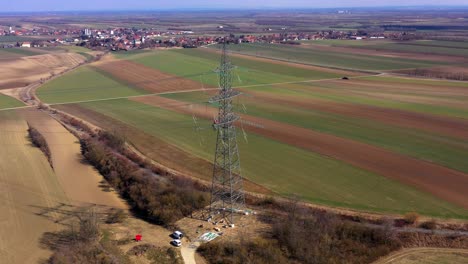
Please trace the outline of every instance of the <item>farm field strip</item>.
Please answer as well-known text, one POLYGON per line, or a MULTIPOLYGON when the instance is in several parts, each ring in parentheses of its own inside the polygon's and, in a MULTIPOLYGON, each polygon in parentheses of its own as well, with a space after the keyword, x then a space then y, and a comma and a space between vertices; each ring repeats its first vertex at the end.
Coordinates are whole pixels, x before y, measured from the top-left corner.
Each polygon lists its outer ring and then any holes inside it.
MULTIPOLYGON (((354 54, 327 52, 323 50, 303 49, 299 49, 293 46, 274 44, 240 44, 229 47, 234 52, 252 56, 255 56, 308 64, 326 67, 332 67, 351 70, 385 71, 412 68, 430 67, 437 65, 444 64, 443 62, 425 61, 410 59, 395 58, 372 56, 365 56, 354 54)), ((210 48, 216 48, 216 46, 210 46, 210 48)))
MULTIPOLYGON (((173 50, 156 52, 144 57, 138 56, 134 58, 128 56, 128 59, 167 73, 201 82, 209 86, 217 87, 218 83, 217 76, 214 71, 217 67, 219 63, 218 54, 208 50, 198 49, 196 50, 173 50), (206 75, 199 76, 202 73, 206 73, 206 75)), ((321 79, 340 78, 344 75, 342 70, 319 69, 305 68, 299 65, 296 67, 291 67, 285 64, 261 61, 253 59, 239 58, 233 57, 232 60, 236 66, 233 86, 240 86, 270 83, 288 82, 321 79)), ((348 74, 352 76, 357 74, 348 71, 348 74)))
MULTIPOLYGON (((244 126, 246 130, 280 142, 301 148, 343 161, 363 169, 418 187, 442 198, 468 208, 468 199, 464 186, 468 186, 468 175, 442 166, 408 157, 366 144, 286 124, 266 119, 246 115, 242 115, 243 119, 251 123, 264 125, 262 127, 252 126, 244 126)), ((200 107, 177 107, 181 102, 165 98, 155 96, 133 99, 141 102, 190 115, 195 113, 199 116, 210 120, 216 113, 215 109, 200 107)), ((182 106, 186 105, 182 101, 182 106)))
POLYGON ((81 101, 101 99, 105 99, 111 97, 122 97, 146 94, 148 93, 137 89, 135 89, 110 78, 96 71, 92 67, 86 66, 75 70, 50 82, 47 83, 38 89, 37 94, 41 100, 47 103, 61 103, 71 101, 81 101))
POLYGON ((16 58, 28 56, 32 56, 44 54, 35 50, 33 50, 21 48, 1 48, 0 51, 0 57, 3 59, 16 58))
MULTIPOLYGON (((397 182, 320 155, 273 140, 249 133, 248 143, 239 139, 243 158, 243 166, 246 177, 254 182, 265 186, 281 194, 298 193, 306 200, 322 204, 374 211, 383 211, 404 212, 411 208, 422 213, 441 216, 456 215, 463 218, 466 211, 413 188, 397 182), (432 200, 428 208, 422 200, 432 200), (285 153, 292 158, 286 160, 282 157, 285 153), (366 197, 361 196, 364 192, 366 197)), ((121 100, 117 102, 102 102, 79 104, 84 107, 121 121, 144 131, 149 134, 167 141, 189 152, 208 160, 212 159, 211 154, 214 147, 213 132, 208 129, 201 130, 199 134, 194 132, 192 116, 158 108, 143 104, 126 100, 121 100), (205 143, 200 144, 200 137, 205 138, 205 143)), ((201 127, 209 127, 210 122, 203 119, 199 120, 201 127)))
POLYGON ((293 84, 282 87, 276 87, 274 88, 266 86, 254 88, 257 90, 262 90, 270 92, 288 94, 294 93, 302 96, 306 98, 313 98, 337 102, 344 103, 359 104, 378 107, 382 107, 392 109, 397 109, 412 112, 424 113, 434 115, 468 119, 468 110, 463 107, 454 107, 441 104, 437 105, 425 102, 423 103, 411 103, 392 98, 384 98, 372 97, 361 94, 352 93, 343 88, 338 85, 325 82, 316 82, 312 83, 293 84))
MULTIPOLYGON (((211 176, 213 165, 211 161, 199 157, 165 141, 128 124, 100 113, 80 106, 76 104, 54 106, 57 108, 80 118, 85 119, 89 122, 103 129, 110 131, 119 131, 136 148, 141 152, 154 161, 172 170, 174 169, 184 175, 197 178, 211 183, 211 176)), ((244 178, 244 186, 247 191, 262 193, 271 194, 271 191, 244 178)), ((202 144, 201 139, 198 143, 202 144)))
POLYGON ((181 91, 189 89, 194 89, 194 87, 202 87, 201 83, 164 73, 149 67, 130 61, 122 60, 99 64, 98 69, 123 82, 143 89, 149 93, 158 93, 176 91, 181 91))
MULTIPOLYGON (((232 52, 228 55, 233 59, 234 63, 241 63, 247 67, 253 63, 251 62, 256 62, 277 65, 286 66, 292 69, 299 70, 307 70, 338 74, 342 76, 359 76, 367 73, 363 72, 335 69, 329 68, 294 62, 282 61, 281 60, 265 58, 256 56, 240 54, 241 53, 232 53, 232 52)), ((198 52, 199 56, 204 53, 203 57, 212 58, 213 55, 209 55, 208 52, 214 54, 219 57, 221 55, 221 51, 216 49, 209 49, 207 48, 198 52)))
POLYGON ((397 58, 417 60, 423 61, 432 61, 444 64, 465 62, 468 60, 465 58, 453 56, 443 55, 423 54, 406 52, 392 51, 381 51, 372 49, 372 45, 353 46, 339 45, 329 45, 318 44, 314 41, 309 42, 305 42, 303 45, 299 45, 299 48, 311 49, 316 50, 321 50, 326 52, 343 53, 350 54, 363 55, 367 56, 370 55, 379 57, 392 58, 397 58))
POLYGON ((22 57, 12 60, 7 60, 0 65, 0 73, 3 77, 0 81, 0 89, 5 89, 23 87, 35 82, 38 82, 42 79, 51 77, 73 67, 77 66, 84 61, 84 57, 78 54, 68 53, 52 53, 50 54, 46 54, 35 56, 22 57))
POLYGON ((44 155, 38 148, 34 147, 28 139, 28 124, 12 111, 0 113, 0 143, 2 147, 0 154, 0 197, 3 201, 0 205, 0 251, 1 261, 7 263, 35 263, 49 256, 50 252, 42 248, 39 240, 44 232, 51 232, 59 230, 60 225, 54 222, 54 213, 46 216, 41 213, 62 203, 67 203, 68 200, 55 176, 53 171, 44 155))
POLYGON ((25 106, 24 103, 23 103, 16 99, 6 95, 0 93, 0 110, 7 110, 14 109, 19 107, 23 107, 25 106))
POLYGON ((106 192, 100 187, 103 177, 90 165, 82 162, 82 157, 80 151, 80 145, 77 138, 58 122, 47 114, 35 109, 27 109, 20 112, 22 117, 42 134, 49 146, 55 173, 61 185, 71 202, 79 206, 92 204, 127 209, 126 205, 118 196, 114 191, 106 192))
MULTIPOLYGON (((112 60, 95 64, 91 67, 84 67, 64 76, 45 85, 38 90, 38 96, 47 103, 54 104, 61 104, 87 102, 143 96, 149 94, 162 94, 170 92, 180 92, 213 89, 206 83, 202 83, 207 76, 212 76, 216 77, 214 73, 197 73, 188 78, 184 78, 184 76, 176 76, 156 70, 135 62, 124 60, 112 60), (78 79, 85 80, 78 83, 78 79), (118 96, 108 97, 110 94, 118 96)), ((328 79, 302 79, 293 81, 272 83, 273 82, 265 82, 269 85, 276 85, 315 82, 338 79, 342 77, 336 77, 328 79)), ((246 85, 244 82, 235 88, 245 88, 262 86, 266 84, 256 84, 246 85)), ((355 78, 359 78, 374 75, 363 75, 355 78)))
MULTIPOLYGON (((420 123, 418 114, 404 112, 385 109, 375 109, 354 105, 343 104, 318 100, 313 100, 287 95, 275 96, 268 93, 247 91, 248 96, 243 96, 239 101, 235 103, 237 112, 246 112, 250 115, 305 128, 320 132, 354 140, 381 147, 406 155, 432 162, 457 170, 468 173, 468 166, 463 155, 468 151, 468 121, 464 125, 457 123, 450 129, 445 129, 446 119, 423 115, 427 120, 420 123), (461 131, 454 128, 458 126, 462 126, 461 131), (436 123, 440 120, 444 125, 436 123), (416 120, 414 125, 411 118, 416 120), (435 122, 430 124, 433 117, 435 122), (443 132, 437 135, 437 131, 443 132), (448 134, 454 137, 444 136, 448 134)), ((167 98, 183 102, 186 107, 192 107, 198 105, 202 107, 208 107, 205 100, 211 95, 200 92, 160 95, 167 98)), ((131 100, 140 100, 135 97, 131 100)))
POLYGON ((453 47, 433 46, 427 45, 423 45, 420 43, 388 43, 386 44, 381 44, 356 47, 359 48, 388 51, 397 51, 414 53, 429 54, 445 55, 456 56, 468 57, 468 48, 453 47))
POLYGON ((355 49, 359 49, 375 51, 388 51, 418 54, 428 54, 430 57, 435 55, 444 56, 464 56, 468 55, 468 47, 465 42, 459 41, 439 41, 435 40, 427 41, 419 41, 399 42, 387 40, 366 40, 362 41, 344 40, 317 40, 315 41, 306 41, 301 43, 308 44, 311 46, 322 45, 336 47, 351 47, 355 49))
MULTIPOLYGON (((91 102, 95 102, 113 100, 122 99, 126 99, 142 97, 153 95, 177 94, 180 93, 203 92, 217 91, 220 89, 218 88, 199 88, 195 89, 181 90, 175 91, 171 91, 151 93, 145 93, 138 95, 134 95, 115 97, 108 97, 100 99, 94 99, 78 101, 70 101, 66 102, 50 103, 50 105, 61 105, 82 103, 91 102)), ((311 83, 332 80, 338 80, 336 79, 327 79, 325 80, 310 80, 289 82, 273 83, 265 84, 251 85, 232 87, 235 89, 250 88, 270 86, 276 86, 288 84, 292 84, 311 83)), ((147 84, 149 81, 145 81, 141 82, 135 82, 131 85, 138 86, 142 84, 147 84)), ((355 78, 361 78, 360 77, 355 78)), ((367 76, 362 76, 365 77, 367 76)))

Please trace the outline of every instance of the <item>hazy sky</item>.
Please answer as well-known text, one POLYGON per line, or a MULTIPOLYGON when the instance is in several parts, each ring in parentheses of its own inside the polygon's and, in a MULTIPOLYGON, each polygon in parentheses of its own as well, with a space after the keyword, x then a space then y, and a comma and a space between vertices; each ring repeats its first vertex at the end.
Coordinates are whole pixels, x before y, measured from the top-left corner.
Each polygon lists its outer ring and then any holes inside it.
POLYGON ((468 6, 468 0, 447 0, 443 1, 437 0, 340 0, 330 0, 326 1, 320 0, 168 0, 68 0, 2 0, 0 12, 19 11, 58 11, 81 10, 138 10, 149 9, 153 10, 164 9, 191 8, 274 8, 282 7, 289 8, 305 7, 310 8, 339 7, 362 7, 366 6, 370 7, 383 6, 417 6, 440 5, 463 5, 468 6))

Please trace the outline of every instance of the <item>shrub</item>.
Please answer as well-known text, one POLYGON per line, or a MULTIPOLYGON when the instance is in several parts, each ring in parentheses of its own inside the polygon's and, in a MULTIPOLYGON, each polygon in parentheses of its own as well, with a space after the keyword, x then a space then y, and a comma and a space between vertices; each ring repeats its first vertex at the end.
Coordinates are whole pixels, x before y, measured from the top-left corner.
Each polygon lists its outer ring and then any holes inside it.
POLYGON ((30 126, 29 122, 28 124, 29 128, 28 130, 29 136, 33 144, 41 150, 46 156, 51 166, 53 167, 52 160, 51 152, 49 146, 47 142, 41 133, 36 129, 30 126))
POLYGON ((121 223, 125 221, 127 219, 128 215, 121 209, 117 209, 115 210, 114 210, 107 216, 106 223, 111 224, 117 223, 121 223))
POLYGON ((122 196, 130 201, 132 208, 156 224, 169 225, 180 219, 191 215, 193 211, 203 208, 208 204, 208 194, 195 188, 198 187, 190 181, 173 177, 172 182, 167 179, 163 179, 145 169, 141 168, 126 157, 120 154, 115 150, 105 145, 111 137, 105 136, 105 138, 88 138, 80 140, 82 153, 86 158, 106 179, 112 187, 118 191, 122 196))
POLYGON ((405 214, 404 219, 406 223, 411 225, 416 223, 419 219, 419 217, 420 217, 418 213, 414 212, 410 212, 410 213, 405 214))
POLYGON ((432 230, 436 229, 437 227, 437 222, 436 224, 435 220, 430 220, 432 221, 428 221, 421 223, 420 227, 425 229, 432 230))
POLYGON ((226 263, 239 264, 248 263, 267 264, 271 263, 282 264, 290 263, 287 258, 283 253, 275 240, 267 239, 254 239, 256 240, 246 242, 244 239, 240 243, 228 242, 212 242, 203 244, 198 248, 198 252, 206 258, 209 263, 226 263))

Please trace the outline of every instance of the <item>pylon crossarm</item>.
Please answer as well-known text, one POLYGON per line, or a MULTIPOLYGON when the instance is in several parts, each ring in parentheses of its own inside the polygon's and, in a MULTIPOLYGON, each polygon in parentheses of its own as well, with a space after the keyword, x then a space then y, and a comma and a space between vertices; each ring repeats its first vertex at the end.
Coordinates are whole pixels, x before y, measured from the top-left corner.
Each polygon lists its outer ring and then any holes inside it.
POLYGON ((209 100, 209 103, 214 103, 219 102, 225 100, 229 100, 242 94, 238 91, 237 90, 229 89, 230 90, 226 91, 221 90, 220 94, 217 95, 213 97, 209 100))

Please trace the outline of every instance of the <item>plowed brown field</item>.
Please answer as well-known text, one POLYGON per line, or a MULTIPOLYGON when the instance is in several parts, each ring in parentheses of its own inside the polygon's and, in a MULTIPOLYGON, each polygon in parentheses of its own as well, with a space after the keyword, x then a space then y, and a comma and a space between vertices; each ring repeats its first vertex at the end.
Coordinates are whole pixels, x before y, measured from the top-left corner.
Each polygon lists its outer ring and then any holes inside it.
POLYGON ((200 89, 201 85, 197 82, 180 77, 170 75, 134 62, 122 60, 111 60, 103 63, 96 64, 96 67, 110 74, 115 78, 119 80, 144 89, 150 92, 155 93, 182 91, 200 89))
POLYGON ((42 78, 50 77, 53 74, 58 74, 61 72, 71 68, 85 61, 84 57, 78 54, 72 53, 59 53, 55 54, 48 54, 24 57, 18 58, 4 62, 0 66, 0 75, 2 78, 0 81, 0 89, 15 88, 25 86, 33 82, 38 81, 42 78))
POLYGON ((16 264, 31 263, 37 263, 50 255, 50 251, 40 248, 40 238, 44 232, 53 232, 58 230, 61 226, 42 214, 43 211, 63 203, 67 204, 68 200, 45 156, 40 150, 32 145, 28 138, 27 123, 16 116, 12 117, 12 112, 2 112, 0 116, 0 144, 3 148, 0 152, 0 197, 1 201, 0 206, 0 263, 16 264))
MULTIPOLYGON (((429 192, 441 198, 468 208, 468 194, 465 189, 468 184, 468 175, 442 166, 397 154, 387 150, 362 143, 329 135, 298 127, 266 119, 245 115, 241 118, 248 121, 244 128, 249 131, 269 138, 344 161, 353 165, 402 182, 429 192), (259 124, 263 127, 250 126, 248 123, 259 124)), ((188 108, 186 103, 170 99, 154 96, 147 96, 131 99, 135 101, 191 115, 194 113, 202 118, 211 119, 216 113, 216 108, 194 107, 188 108)))

